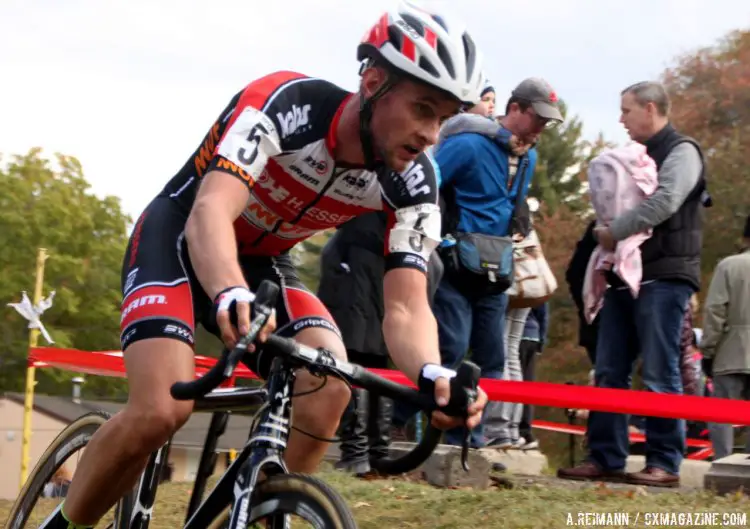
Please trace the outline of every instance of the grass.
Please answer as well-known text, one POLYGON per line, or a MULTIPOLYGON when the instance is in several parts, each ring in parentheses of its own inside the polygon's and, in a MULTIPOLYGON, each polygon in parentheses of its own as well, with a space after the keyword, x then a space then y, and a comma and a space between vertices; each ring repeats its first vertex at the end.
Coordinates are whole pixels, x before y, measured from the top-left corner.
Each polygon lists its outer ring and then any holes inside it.
MULTIPOLYGON (((614 490, 605 486, 583 489, 549 485, 534 485, 510 489, 494 488, 483 491, 464 489, 440 489, 419 483, 395 479, 371 480, 359 480, 335 471, 325 470, 318 475, 341 493, 353 512, 360 528, 371 529, 386 527, 410 528, 551 529, 567 526, 568 514, 577 522, 579 512, 618 513, 631 513, 630 525, 606 525, 610 527, 646 527, 644 518, 647 512, 680 513, 690 512, 750 513, 750 498, 740 495, 716 496, 706 491, 649 493, 642 489, 614 490), (636 526, 635 518, 638 513, 640 520, 636 526)), ((190 483, 173 483, 160 486, 151 529, 174 529, 182 526, 184 512, 190 493, 190 483)), ((0 499, 0 520, 4 521, 11 503, 0 499)))

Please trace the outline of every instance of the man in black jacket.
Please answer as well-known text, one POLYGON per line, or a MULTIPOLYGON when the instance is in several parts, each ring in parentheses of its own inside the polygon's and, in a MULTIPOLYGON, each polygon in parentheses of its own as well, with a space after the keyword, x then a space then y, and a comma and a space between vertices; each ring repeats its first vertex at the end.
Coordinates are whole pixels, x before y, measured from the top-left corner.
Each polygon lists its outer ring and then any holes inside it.
POLYGON ((588 263, 597 245, 594 235, 594 230, 597 221, 592 221, 577 244, 566 271, 566 281, 569 287, 569 291, 577 309, 579 320, 579 345, 585 348, 592 365, 596 362, 596 346, 598 335, 599 314, 592 323, 587 322, 584 311, 583 293, 585 276, 588 263))
MULTIPOLYGON (((598 387, 629 388, 633 362, 642 353, 642 378, 647 389, 659 393, 682 394, 680 334, 689 298, 700 287, 700 261, 703 229, 702 208, 707 201, 705 164, 699 144, 694 140, 678 133, 669 122, 670 101, 663 86, 653 82, 643 82, 628 87, 621 93, 621 121, 634 141, 644 144, 659 169, 657 190, 636 207, 615 218, 609 226, 597 226, 593 235, 605 250, 614 250, 617 243, 635 234, 651 229, 653 234, 641 247, 643 275, 639 296, 635 300, 622 282, 613 273, 600 316, 600 329, 596 351, 595 382, 598 387)), ((645 422, 646 438, 646 466, 642 471, 624 475, 624 469, 628 452, 627 415, 591 412, 588 423, 588 460, 577 467, 558 471, 560 477, 583 480, 625 480, 634 484, 668 487, 679 486, 679 471, 685 448, 685 424, 683 420, 648 417, 645 422)))
MULTIPOLYGON (((382 332, 382 325, 384 314, 382 277, 386 271, 383 254, 387 215, 382 212, 374 212, 353 219, 341 226, 323 248, 321 259, 321 274, 318 297, 327 307, 341 331, 349 361, 370 368, 388 368, 389 358, 382 332)), ((350 402, 340 423, 341 458, 336 467, 360 475, 370 472, 369 459, 387 457, 390 441, 390 429, 393 404, 390 399, 383 397, 369 398, 368 393, 360 388, 353 388, 350 402)), ((442 264, 434 252, 428 264, 428 287, 431 300, 442 272, 442 264)))

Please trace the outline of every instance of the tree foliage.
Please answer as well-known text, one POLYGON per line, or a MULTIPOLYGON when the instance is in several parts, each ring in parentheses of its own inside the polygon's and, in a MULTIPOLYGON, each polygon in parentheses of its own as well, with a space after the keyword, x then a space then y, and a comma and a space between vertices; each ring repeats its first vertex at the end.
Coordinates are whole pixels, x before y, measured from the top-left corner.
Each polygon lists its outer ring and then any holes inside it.
MULTIPOLYGON (((78 159, 58 153, 52 160, 44 158, 38 148, 25 154, 13 156, 0 167, 0 248, 0 300, 4 304, 18 301, 23 290, 32 298, 34 287, 37 249, 42 246, 48 250, 44 276, 44 296, 56 290, 53 307, 43 314, 42 320, 58 346, 92 350, 119 349, 120 273, 130 219, 123 213, 119 199, 111 196, 100 198, 93 195, 78 159)), ((20 391, 23 387, 28 346, 28 334, 25 319, 7 306, 0 320, 1 346, 0 391, 20 391)), ((37 371, 38 391, 50 393, 69 393, 72 374, 53 369, 41 369, 37 371)), ((89 377, 84 388, 85 396, 113 396, 122 394, 124 383, 111 378, 89 377)))
POLYGON ((742 223, 750 211, 750 146, 747 141, 750 136, 750 31, 738 31, 730 34, 715 45, 677 59, 676 65, 664 73, 663 80, 672 100, 672 120, 678 130, 700 141, 708 161, 708 184, 715 205, 707 211, 702 264, 705 285, 718 260, 736 251, 738 238, 741 233, 742 223))
POLYGON ((336 230, 326 230, 304 241, 293 250, 293 254, 300 278, 307 287, 316 293, 320 279, 320 261, 322 249, 336 230))
POLYGON ((593 142, 582 139, 583 123, 577 115, 569 119, 567 107, 562 100, 559 107, 566 120, 556 127, 544 130, 537 145, 538 157, 537 165, 529 194, 546 204, 550 212, 557 210, 562 204, 567 204, 570 208, 580 211, 587 207, 585 193, 586 169, 590 160, 609 145, 601 136, 593 142))

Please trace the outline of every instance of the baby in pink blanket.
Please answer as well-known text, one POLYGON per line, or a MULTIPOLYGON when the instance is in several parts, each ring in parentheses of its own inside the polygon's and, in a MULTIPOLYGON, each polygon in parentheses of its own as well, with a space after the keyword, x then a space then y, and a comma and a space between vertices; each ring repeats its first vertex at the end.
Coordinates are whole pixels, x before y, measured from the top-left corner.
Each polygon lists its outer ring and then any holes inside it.
MULTIPOLYGON (((656 163, 646 154, 646 149, 642 144, 630 143, 628 145, 607 150, 592 160, 588 169, 589 191, 596 214, 598 226, 607 226, 618 216, 636 206, 656 190, 658 183, 656 163)), ((601 308, 607 287, 605 272, 611 270, 621 278, 634 297, 638 296, 642 275, 642 269, 640 245, 651 236, 651 229, 629 237, 617 243, 614 253, 604 250, 601 246, 597 246, 589 261, 584 282, 583 296, 585 313, 588 323, 592 322, 601 308)))

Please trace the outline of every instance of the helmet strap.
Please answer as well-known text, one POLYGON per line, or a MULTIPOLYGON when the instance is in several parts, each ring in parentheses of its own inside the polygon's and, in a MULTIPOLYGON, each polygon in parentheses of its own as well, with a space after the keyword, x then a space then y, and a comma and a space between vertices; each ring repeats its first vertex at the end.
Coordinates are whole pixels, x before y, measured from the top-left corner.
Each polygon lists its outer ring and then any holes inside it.
POLYGON ((389 72, 386 79, 376 92, 369 97, 367 97, 360 91, 359 132, 364 158, 365 166, 368 170, 375 170, 384 163, 377 160, 371 127, 371 122, 374 104, 379 99, 389 90, 395 86, 397 79, 389 72))

